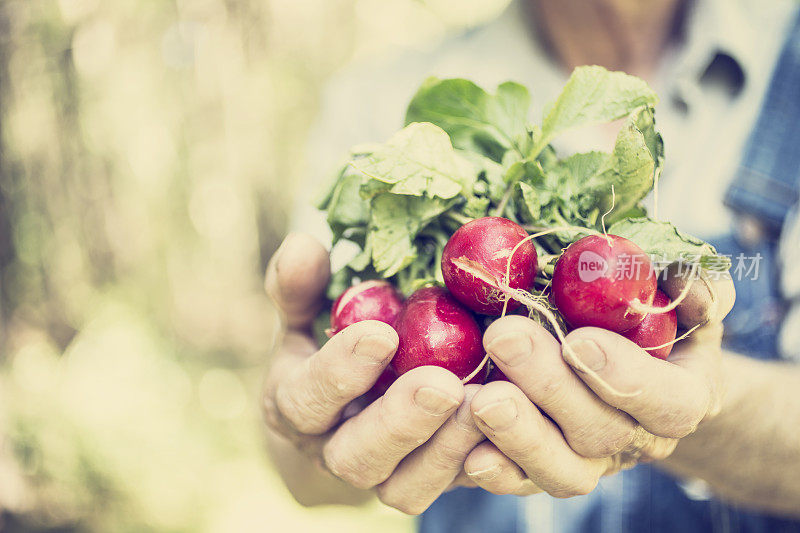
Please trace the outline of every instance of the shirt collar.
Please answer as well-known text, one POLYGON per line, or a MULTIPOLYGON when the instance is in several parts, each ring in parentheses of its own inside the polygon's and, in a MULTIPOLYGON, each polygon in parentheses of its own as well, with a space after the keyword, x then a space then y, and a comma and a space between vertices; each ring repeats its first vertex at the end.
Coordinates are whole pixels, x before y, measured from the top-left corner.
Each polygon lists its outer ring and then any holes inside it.
POLYGON ((780 35, 785 34, 787 22, 794 7, 792 0, 691 0, 686 16, 684 37, 677 47, 673 74, 676 87, 687 100, 692 100, 691 95, 702 90, 700 82, 704 74, 721 54, 731 58, 742 72, 744 88, 752 78, 765 78, 769 75, 776 52, 773 48, 783 40, 759 33, 765 28, 774 29, 780 35))

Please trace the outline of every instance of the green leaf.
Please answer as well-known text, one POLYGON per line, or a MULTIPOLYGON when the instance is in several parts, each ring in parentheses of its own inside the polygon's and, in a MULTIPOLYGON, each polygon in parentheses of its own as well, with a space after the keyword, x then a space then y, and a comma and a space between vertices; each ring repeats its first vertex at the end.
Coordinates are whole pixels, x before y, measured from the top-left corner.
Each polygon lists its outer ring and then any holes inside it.
POLYGON ((657 103, 657 96, 642 79, 619 72, 612 72, 598 66, 586 66, 576 68, 556 101, 549 106, 543 120, 542 135, 537 139, 531 154, 534 158, 559 134, 578 127, 608 122, 627 116, 634 110, 640 107, 657 103))
POLYGON ((361 175, 344 173, 334 188, 327 203, 327 221, 334 234, 334 239, 337 241, 346 228, 357 226, 366 226, 369 220, 369 203, 360 196, 360 189, 364 180, 361 175))
POLYGON ((550 186, 566 203, 573 211, 577 209, 576 218, 595 210, 600 214, 609 213, 604 217, 607 224, 620 219, 622 214, 628 212, 640 202, 652 188, 653 181, 654 163, 644 136, 636 126, 636 116, 632 115, 626 122, 618 136, 613 153, 593 152, 575 154, 559 162, 551 168, 550 174, 557 176, 558 182, 550 186))
POLYGON ((474 219, 483 217, 487 215, 490 202, 489 198, 474 196, 468 199, 466 205, 463 207, 462 212, 465 216, 474 219))
POLYGON ((471 81, 464 79, 440 79, 433 77, 426 80, 411 100, 406 113, 406 124, 417 122, 430 122, 439 126, 449 134, 455 147, 478 152, 498 161, 505 150, 514 149, 521 153, 527 131, 527 121, 530 105, 530 95, 525 86, 512 82, 506 82, 498 86, 496 93, 492 95, 471 81))
POLYGON ((517 182, 524 180, 530 184, 535 185, 542 185, 545 181, 545 175, 540 164, 536 162, 525 159, 513 163, 504 174, 503 179, 506 185, 512 185, 517 182))
POLYGON ((664 144, 662 136, 655 128, 655 110, 653 106, 648 106, 642 108, 634 113, 632 117, 637 129, 642 133, 645 142, 650 152, 657 171, 663 166, 664 158, 664 144))
POLYGON ((614 170, 614 157, 610 154, 604 152, 594 151, 585 153, 579 153, 562 160, 554 166, 552 171, 561 177, 562 183, 561 187, 568 187, 570 194, 583 189, 601 188, 610 190, 610 185, 613 181, 610 175, 614 170), (608 180, 608 187, 605 186, 608 180))
POLYGON ((369 241, 367 241, 362 251, 353 258, 347 263, 347 267, 351 268, 354 272, 362 272, 371 264, 372 252, 369 241))
POLYGON ((326 185, 321 189, 314 202, 314 204, 318 209, 323 211, 327 210, 329 206, 334 193, 340 182, 342 177, 347 169, 349 165, 345 164, 340 167, 335 174, 334 174, 326 181, 326 185))
POLYGON ((618 220, 629 219, 647 217, 647 210, 642 204, 638 204, 625 211, 621 211, 615 215, 618 220))
POLYGON ((658 262, 662 268, 678 260, 688 263, 699 262, 700 266, 709 270, 724 271, 730 269, 730 259, 726 257, 717 255, 714 247, 698 238, 680 231, 670 223, 657 221, 645 217, 621 220, 608 228, 608 233, 626 238, 635 243, 658 262))
POLYGON ((441 255, 451 233, 431 224, 423 231, 424 235, 420 235, 417 240, 418 248, 418 255, 410 266, 400 271, 392 279, 404 295, 408 296, 418 289, 426 285, 435 284, 444 285, 441 269, 441 255))
POLYGON ((363 157, 371 153, 381 145, 377 144, 363 144, 351 147, 349 157, 340 163, 336 172, 329 178, 314 202, 317 208, 324 211, 329 209, 330 203, 336 190, 344 176, 354 173, 349 161, 363 157))
POLYGON ((608 160, 609 168, 602 172, 593 174, 586 184, 585 189, 596 198, 594 204, 603 212, 613 209, 606 217, 607 223, 618 219, 618 214, 627 211, 639 203, 652 189, 654 173, 654 161, 643 134, 636 127, 635 116, 626 122, 618 136, 613 153, 608 160), (612 185, 614 188, 613 195, 611 189, 612 185))
POLYGON ((378 183, 370 183, 364 190, 370 195, 385 192, 404 195, 436 197, 444 199, 452 198, 462 192, 466 195, 470 192, 476 176, 472 165, 454 151, 446 132, 431 123, 413 123, 394 135, 388 142, 361 159, 354 160, 350 163, 354 168, 378 183))
POLYGON ((385 193, 372 198, 370 228, 366 244, 372 251, 373 268, 384 277, 390 277, 411 264, 417 256, 417 250, 414 240, 419 232, 432 220, 453 205, 453 201, 446 201, 441 199, 385 193))
MULTIPOLYGON (((507 170, 503 176, 504 188, 500 197, 505 199, 506 195, 510 195, 508 199, 512 199, 518 183, 524 180, 531 186, 541 189, 544 188, 544 184, 546 177, 542 168, 539 162, 526 159, 519 159, 512 162, 512 158, 508 158, 503 162, 507 165, 507 170)), ((507 216, 507 212, 504 208, 505 213, 500 216, 507 216)), ((499 214, 499 210, 494 212, 499 214)), ((533 210, 538 212, 538 209, 533 210)))
POLYGON ((546 171, 554 167, 558 163, 558 158, 553 147, 548 144, 539 154, 536 160, 541 164, 542 168, 546 171))
POLYGON ((491 200, 497 202, 502 198, 506 188, 503 176, 505 171, 502 165, 487 157, 478 153, 465 150, 459 150, 458 153, 473 164, 475 174, 484 179, 488 188, 488 195, 491 200))
POLYGON ((543 198, 543 193, 547 193, 547 191, 538 190, 523 182, 518 183, 522 201, 522 205, 526 211, 522 213, 522 218, 531 223, 535 223, 540 222, 543 206, 547 204, 549 199, 543 198))

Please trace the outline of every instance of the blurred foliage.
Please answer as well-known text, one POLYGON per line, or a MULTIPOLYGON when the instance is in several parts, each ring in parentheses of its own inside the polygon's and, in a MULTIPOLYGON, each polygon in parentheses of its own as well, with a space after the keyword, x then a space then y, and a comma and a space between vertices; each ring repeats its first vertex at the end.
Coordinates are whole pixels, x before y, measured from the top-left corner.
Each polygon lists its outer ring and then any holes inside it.
POLYGON ((449 32, 482 21, 498 11, 506 0, 5 0, 0 3, 0 485, 0 529, 11 531, 176 531, 336 530, 361 531, 406 529, 410 521, 382 508, 304 510, 293 502, 264 458, 257 400, 263 363, 280 332, 278 318, 260 291, 263 267, 283 234, 296 178, 304 172, 304 144, 326 77, 345 63, 412 47, 431 46, 449 32))

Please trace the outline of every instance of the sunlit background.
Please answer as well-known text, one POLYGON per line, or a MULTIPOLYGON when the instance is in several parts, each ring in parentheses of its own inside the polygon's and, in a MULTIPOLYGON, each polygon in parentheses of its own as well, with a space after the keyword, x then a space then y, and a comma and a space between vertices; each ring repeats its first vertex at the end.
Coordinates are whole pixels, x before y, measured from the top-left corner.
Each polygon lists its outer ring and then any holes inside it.
POLYGON ((305 510, 294 502, 264 457, 257 398, 265 360, 279 332, 279 320, 262 293, 261 278, 265 263, 280 241, 295 192, 291 187, 306 169, 305 142, 327 77, 344 65, 406 48, 423 48, 494 15, 508 2, 504 0, 5 0, 0 3, 0 316, 0 529, 6 531, 278 531, 404 531, 410 527, 409 519, 383 508, 305 510))

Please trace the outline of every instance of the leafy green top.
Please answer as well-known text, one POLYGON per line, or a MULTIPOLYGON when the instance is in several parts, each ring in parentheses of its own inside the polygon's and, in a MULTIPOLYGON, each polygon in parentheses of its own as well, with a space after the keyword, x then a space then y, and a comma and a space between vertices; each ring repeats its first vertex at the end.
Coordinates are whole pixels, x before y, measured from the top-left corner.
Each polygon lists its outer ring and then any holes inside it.
POLYGON ((546 110, 540 127, 529 122, 530 96, 526 88, 512 81, 501 84, 492 95, 469 80, 428 78, 413 97, 406 111, 406 126, 384 144, 356 148, 319 205, 326 211, 336 244, 343 239, 356 243, 362 251, 332 278, 328 296, 335 297, 357 278, 391 277, 406 295, 425 283, 441 282, 440 257, 448 238, 464 222, 490 214, 510 218, 534 230, 568 225, 574 229, 545 236, 535 243, 545 253, 556 254, 584 233, 604 230, 630 239, 660 260, 696 262, 706 269, 725 269, 729 266, 709 244, 678 231, 671 224, 648 219, 641 202, 651 189, 664 161, 663 142, 655 127, 654 108, 658 98, 644 81, 620 72, 610 72, 596 65, 576 68, 560 95, 546 110), (560 159, 549 143, 557 136, 573 128, 625 118, 612 152, 576 153, 560 159))

